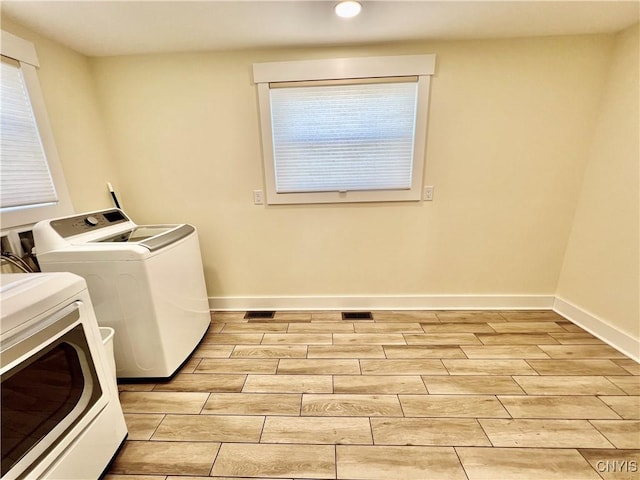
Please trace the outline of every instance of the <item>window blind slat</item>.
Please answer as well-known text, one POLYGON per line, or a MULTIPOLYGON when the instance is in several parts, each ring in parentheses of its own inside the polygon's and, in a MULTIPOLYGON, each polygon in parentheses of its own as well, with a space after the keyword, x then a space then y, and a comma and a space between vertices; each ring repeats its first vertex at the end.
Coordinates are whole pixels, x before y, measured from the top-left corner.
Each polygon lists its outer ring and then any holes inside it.
POLYGON ((20 67, 6 62, 2 61, 0 75, 0 208, 20 207, 58 202, 58 200, 44 152, 20 67))
POLYGON ((287 87, 270 90, 271 113, 276 192, 281 193, 364 190, 410 189, 412 181, 414 141, 417 101, 417 83, 413 81, 398 83, 287 87))

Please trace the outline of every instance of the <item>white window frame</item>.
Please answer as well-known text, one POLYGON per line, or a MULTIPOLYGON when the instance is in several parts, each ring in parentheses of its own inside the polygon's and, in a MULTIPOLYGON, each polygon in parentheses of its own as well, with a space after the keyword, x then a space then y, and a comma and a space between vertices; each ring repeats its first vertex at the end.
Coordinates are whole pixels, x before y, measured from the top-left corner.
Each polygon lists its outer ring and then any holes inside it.
POLYGON ((409 55, 386 57, 341 58, 320 60, 260 63, 253 64, 253 78, 258 90, 263 155, 265 174, 266 199, 268 204, 336 203, 359 202, 420 201, 425 159, 430 82, 431 75, 435 73, 435 54, 427 55, 409 55), (411 188, 400 190, 362 190, 354 191, 277 193, 276 188, 270 101, 270 83, 355 79, 410 76, 418 76, 418 101, 416 118, 411 188))
POLYGON ((0 212, 1 230, 35 223, 40 220, 72 214, 74 210, 67 187, 61 163, 59 159, 54 139, 37 73, 39 63, 34 44, 3 30, 1 34, 0 53, 4 56, 15 60, 19 63, 29 97, 45 155, 57 195, 58 201, 54 204, 42 205, 30 207, 18 207, 0 212))

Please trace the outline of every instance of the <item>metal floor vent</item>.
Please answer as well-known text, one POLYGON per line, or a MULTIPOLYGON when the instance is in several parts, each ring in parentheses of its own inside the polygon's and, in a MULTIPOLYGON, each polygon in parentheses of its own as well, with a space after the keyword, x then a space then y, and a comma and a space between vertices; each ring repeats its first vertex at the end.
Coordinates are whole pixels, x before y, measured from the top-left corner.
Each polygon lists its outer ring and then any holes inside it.
POLYGON ((273 319, 275 314, 275 311, 247 311, 244 317, 244 319, 273 319))
POLYGON ((342 319, 345 320, 371 320, 373 319, 372 314, 371 312, 342 312, 342 319))

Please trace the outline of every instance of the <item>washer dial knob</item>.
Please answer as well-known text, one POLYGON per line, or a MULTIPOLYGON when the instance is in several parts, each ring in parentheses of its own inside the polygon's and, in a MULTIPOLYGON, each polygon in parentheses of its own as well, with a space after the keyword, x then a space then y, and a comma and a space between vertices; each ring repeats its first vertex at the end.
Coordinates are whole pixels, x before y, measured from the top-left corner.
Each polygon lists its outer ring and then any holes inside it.
POLYGON ((97 218, 93 216, 89 216, 84 219, 86 224, 93 227, 94 226, 98 225, 99 222, 97 218))

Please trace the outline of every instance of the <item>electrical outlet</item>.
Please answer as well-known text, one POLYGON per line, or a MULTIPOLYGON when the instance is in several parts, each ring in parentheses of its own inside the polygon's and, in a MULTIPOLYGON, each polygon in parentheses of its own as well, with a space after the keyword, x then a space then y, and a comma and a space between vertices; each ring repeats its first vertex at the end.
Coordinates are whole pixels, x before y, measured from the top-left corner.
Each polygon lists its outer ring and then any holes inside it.
POLYGON ((423 192, 423 200, 426 201, 431 201, 433 200, 434 188, 433 186, 425 186, 423 192))
POLYGON ((263 203, 263 191, 261 190, 254 190, 253 193, 253 200, 255 205, 262 205, 263 203))

